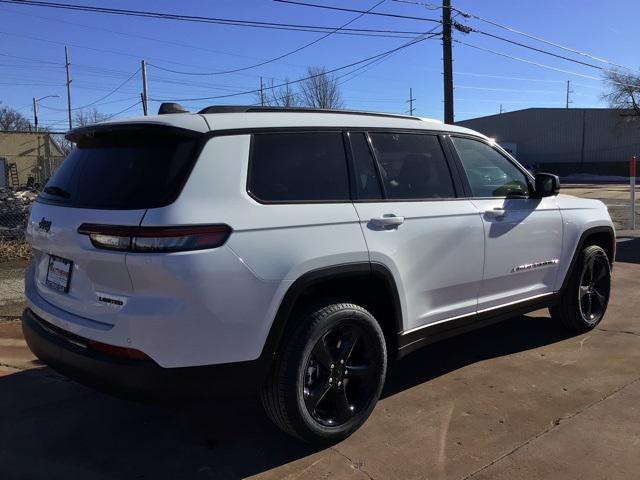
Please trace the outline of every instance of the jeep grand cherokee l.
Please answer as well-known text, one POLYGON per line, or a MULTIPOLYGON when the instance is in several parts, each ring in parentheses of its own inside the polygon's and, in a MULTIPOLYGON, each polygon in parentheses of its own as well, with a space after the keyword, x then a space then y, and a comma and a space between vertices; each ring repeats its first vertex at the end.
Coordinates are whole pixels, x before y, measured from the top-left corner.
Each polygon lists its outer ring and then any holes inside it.
POLYGON ((67 136, 77 145, 33 204, 27 234, 36 255, 25 276, 27 308, 23 316, 24 337, 41 360, 74 379, 111 391, 163 395, 165 391, 223 392, 258 389, 268 416, 283 430, 307 442, 335 442, 351 434, 368 418, 380 395, 388 363, 428 343, 547 306, 553 318, 578 333, 594 328, 603 318, 609 297, 615 238, 610 218, 603 203, 559 194, 559 178, 549 174, 532 175, 502 149, 477 132, 427 119, 373 113, 245 107, 210 107, 198 113, 178 113, 106 122, 73 130, 67 136))

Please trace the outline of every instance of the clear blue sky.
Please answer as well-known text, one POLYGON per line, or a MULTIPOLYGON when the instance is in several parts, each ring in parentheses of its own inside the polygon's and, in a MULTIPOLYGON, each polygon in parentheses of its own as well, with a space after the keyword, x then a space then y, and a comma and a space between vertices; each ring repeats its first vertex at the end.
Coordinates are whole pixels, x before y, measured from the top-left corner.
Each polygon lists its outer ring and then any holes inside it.
MULTIPOLYGON (((41 124, 65 130, 65 112, 66 100, 63 47, 68 44, 71 54, 74 106, 88 104, 108 93, 138 70, 141 59, 172 69, 204 72, 238 68, 270 59, 320 37, 320 33, 280 31, 125 17, 5 4, 0 5, 0 101, 30 117, 32 96, 61 95, 43 101, 40 113, 41 124)), ((629 67, 640 67, 637 27, 640 5, 636 0, 617 0, 614 11, 602 0, 453 0, 454 7, 629 67)), ((566 80, 572 80, 572 107, 605 107, 600 98, 603 86, 601 81, 546 69, 455 44, 454 53, 456 120, 497 113, 501 103, 506 111, 532 107, 564 107, 566 80)), ((258 88, 260 76, 277 81, 303 76, 306 65, 323 65, 329 70, 399 46, 407 40, 334 35, 284 60, 240 73, 208 77, 176 75, 149 67, 150 98, 169 99, 217 95, 258 88)), ((341 84, 347 108, 399 112, 406 111, 409 88, 413 88, 417 115, 442 118, 442 79, 441 43, 431 39, 405 49, 341 84)), ((358 15, 353 13, 331 11, 260 0, 177 1, 159 0, 120 1, 68 0, 84 4, 261 21, 338 26, 358 15)), ((510 55, 586 75, 601 78, 600 71, 547 56, 474 33, 467 35, 455 32, 455 38, 510 55)), ((140 74, 96 106, 103 112, 114 114, 137 102, 141 88, 140 74)), ((411 20, 368 16, 355 21, 350 27, 426 31, 436 24, 411 20)), ((387 0, 375 11, 437 18, 441 11, 387 0)), ((551 47, 478 21, 458 18, 471 26, 545 49, 551 47)), ((312 0, 316 3, 367 10, 376 0, 312 0)), ((254 94, 221 100, 184 102, 191 110, 215 103, 255 103, 254 94)), ((142 113, 138 104, 122 116, 142 113)), ((605 65, 574 54, 576 59, 605 65)), ((158 102, 150 104, 152 112, 157 110, 158 102)))

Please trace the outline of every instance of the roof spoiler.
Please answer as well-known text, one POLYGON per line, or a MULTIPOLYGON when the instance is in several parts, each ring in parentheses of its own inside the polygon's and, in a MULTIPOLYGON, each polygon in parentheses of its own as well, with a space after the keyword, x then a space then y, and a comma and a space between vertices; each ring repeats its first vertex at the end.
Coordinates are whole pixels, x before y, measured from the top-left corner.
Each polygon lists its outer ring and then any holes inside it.
POLYGON ((65 138, 70 141, 77 143, 82 140, 93 139, 106 135, 139 132, 145 134, 152 134, 167 135, 171 134, 186 137, 198 137, 200 133, 192 130, 168 125, 143 122, 125 123, 115 123, 95 124, 81 127, 77 127, 67 132, 65 138))

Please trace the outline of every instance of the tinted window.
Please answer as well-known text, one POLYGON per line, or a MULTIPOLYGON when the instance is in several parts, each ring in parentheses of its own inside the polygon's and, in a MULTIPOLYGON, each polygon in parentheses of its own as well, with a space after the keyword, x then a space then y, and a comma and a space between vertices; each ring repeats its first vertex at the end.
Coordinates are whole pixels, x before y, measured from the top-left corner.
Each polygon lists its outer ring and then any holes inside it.
POLYGON ((416 134, 372 133, 371 137, 387 199, 410 199, 451 198, 456 196, 450 172, 438 138, 432 135, 416 134))
POLYGON ((474 197, 528 197, 529 191, 526 175, 521 171, 510 161, 496 150, 484 143, 473 139, 452 137, 456 150, 465 170, 474 197))
POLYGON ((350 134, 351 146, 354 158, 354 163, 357 199, 378 199, 382 198, 378 176, 375 167, 373 158, 366 137, 364 133, 355 132, 350 134))
POLYGON ((107 209, 140 209, 157 207, 168 204, 177 194, 189 172, 194 159, 195 140, 166 134, 129 133, 121 131, 117 133, 96 133, 92 138, 82 138, 48 182, 40 198, 45 201, 77 207, 107 209))
POLYGON ((349 191, 347 166, 342 136, 340 132, 307 132, 299 133, 255 134, 253 138, 252 152, 250 164, 248 188, 253 195, 262 201, 342 201, 349 200, 349 191))

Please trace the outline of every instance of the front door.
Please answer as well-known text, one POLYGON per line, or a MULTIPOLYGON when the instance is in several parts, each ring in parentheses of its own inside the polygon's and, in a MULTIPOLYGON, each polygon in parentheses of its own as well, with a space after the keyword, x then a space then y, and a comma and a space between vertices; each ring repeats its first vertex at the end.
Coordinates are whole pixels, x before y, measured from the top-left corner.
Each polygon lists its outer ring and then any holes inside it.
POLYGON ((429 324, 457 317, 474 317, 482 278, 484 240, 482 223, 477 209, 469 199, 460 198, 438 136, 419 133, 351 132, 349 136, 353 157, 356 201, 355 205, 367 244, 371 261, 385 265, 394 276, 401 298, 404 321, 403 332, 408 333, 429 324))
POLYGON ((506 156, 490 144, 476 139, 453 136, 452 141, 467 178, 472 201, 479 211, 484 225, 485 243, 485 255, 483 282, 477 306, 480 311, 552 293, 558 271, 562 242, 562 220, 555 197, 534 198, 531 178, 506 156))

